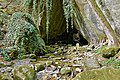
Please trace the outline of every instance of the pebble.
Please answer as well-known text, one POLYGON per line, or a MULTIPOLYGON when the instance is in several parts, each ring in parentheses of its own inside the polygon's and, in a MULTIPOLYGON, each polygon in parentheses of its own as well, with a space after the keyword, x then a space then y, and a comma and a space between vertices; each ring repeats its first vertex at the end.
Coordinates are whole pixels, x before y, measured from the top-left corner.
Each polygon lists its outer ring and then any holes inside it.
POLYGON ((76 68, 75 71, 78 72, 82 72, 82 69, 78 68, 76 68))
POLYGON ((7 66, 6 71, 11 72, 12 70, 12 68, 11 67, 8 67, 7 66))

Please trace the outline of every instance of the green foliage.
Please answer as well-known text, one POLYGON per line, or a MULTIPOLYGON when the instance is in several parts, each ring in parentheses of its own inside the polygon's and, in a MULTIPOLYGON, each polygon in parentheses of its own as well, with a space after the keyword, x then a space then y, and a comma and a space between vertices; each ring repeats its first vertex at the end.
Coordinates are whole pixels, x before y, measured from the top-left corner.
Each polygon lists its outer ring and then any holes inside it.
POLYGON ((67 33, 68 31, 68 27, 71 26, 73 27, 73 5, 71 0, 63 0, 63 5, 64 15, 66 19, 66 23, 67 33), (70 22, 71 20, 71 25, 69 25, 69 19, 71 19, 70 22))
POLYGON ((106 62, 105 60, 104 65, 109 66, 111 66, 117 69, 120 69, 120 60, 115 59, 115 57, 113 57, 109 58, 106 62))
POLYGON ((96 50, 96 54, 100 54, 102 50, 106 48, 107 46, 108 45, 104 45, 100 47, 96 50))
POLYGON ((5 52, 1 52, 3 53, 0 55, 2 55, 4 60, 6 61, 10 61, 11 59, 9 55, 5 52))
POLYGON ((33 3, 31 2, 34 0, 23 0, 21 4, 23 4, 21 6, 22 10, 25 10, 23 11, 28 12, 30 8, 30 7, 33 3))
POLYGON ((46 34, 47 38, 46 36, 47 40, 48 43, 48 40, 49 33, 50 19, 50 15, 52 8, 52 0, 46 0, 46 2, 43 1, 45 0, 24 0, 22 4, 22 8, 24 8, 21 10, 29 13, 32 14, 33 20, 36 25, 37 29, 39 30, 40 23, 41 21, 41 17, 42 19, 44 9, 46 9, 46 34), (47 8, 44 8, 45 7, 47 8))
POLYGON ((46 0, 46 30, 47 40, 47 44, 48 42, 49 31, 50 19, 50 13, 52 9, 52 0, 46 0))
POLYGON ((109 65, 112 64, 112 61, 113 63, 115 59, 113 58, 115 57, 111 57, 106 61, 104 63, 105 65, 109 65))
POLYGON ((22 3, 21 7, 23 12, 27 12, 31 14, 33 18, 33 20, 36 25, 39 31, 40 22, 42 22, 40 20, 42 19, 40 19, 42 16, 43 11, 44 7, 44 0, 24 0, 22 3))
MULTIPOLYGON (((37 29, 36 28, 33 21, 32 20, 31 15, 27 13, 23 13, 17 12, 13 14, 10 20, 8 27, 9 32, 6 34, 5 39, 5 44, 7 48, 6 48, 7 50, 10 46, 11 47, 13 48, 13 47, 21 54, 18 54, 18 58, 19 57, 24 54, 21 53, 26 53, 25 54, 29 53, 33 53, 38 55, 43 54, 44 51, 45 53, 45 48, 44 50, 45 45, 44 42, 40 36, 37 29), (20 51, 21 51, 23 52, 20 53, 20 51)), ((10 49, 12 50, 11 48, 10 49)))

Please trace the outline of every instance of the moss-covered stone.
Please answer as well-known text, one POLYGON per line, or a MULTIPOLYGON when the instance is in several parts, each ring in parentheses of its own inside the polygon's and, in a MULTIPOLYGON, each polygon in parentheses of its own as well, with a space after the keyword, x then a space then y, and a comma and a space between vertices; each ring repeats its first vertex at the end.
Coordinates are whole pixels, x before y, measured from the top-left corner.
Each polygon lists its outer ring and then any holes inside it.
POLYGON ((35 65, 35 69, 36 71, 40 71, 44 69, 44 67, 45 69, 44 64, 38 63, 36 64, 35 65))
POLYGON ((30 54, 30 59, 36 59, 38 57, 34 54, 30 54))
POLYGON ((62 50, 60 49, 58 49, 57 53, 58 55, 62 54, 62 50))
POLYGON ((16 59, 18 55, 18 51, 16 50, 12 50, 9 54, 10 58, 12 59, 16 59))
POLYGON ((104 48, 101 52, 103 57, 105 58, 109 58, 115 56, 116 53, 117 55, 117 48, 104 48))
POLYGON ((71 72, 71 70, 72 72, 71 67, 64 67, 66 68, 61 68, 60 73, 63 74, 67 74, 71 72))
POLYGON ((11 76, 5 73, 1 73, 0 71, 0 80, 13 80, 11 76))
POLYGON ((31 67, 27 66, 23 65, 25 66, 19 66, 13 69, 12 72, 14 79, 15 80, 35 80, 35 72, 31 67))
POLYGON ((88 71, 82 72, 76 75, 76 77, 71 80, 119 80, 120 78, 119 73, 120 75, 120 70, 119 69, 107 68, 103 68, 101 69, 96 69, 88 71))
MULTIPOLYGON (((8 25, 8 32, 5 37, 4 42, 5 42, 4 46, 7 47, 6 50, 10 50, 11 51, 14 49, 14 50, 18 51, 18 55, 22 53, 26 54, 27 53, 32 53, 38 55, 44 54, 45 51, 46 53, 45 48, 45 44, 42 38, 41 38, 39 33, 36 27, 36 26, 32 20, 32 18, 30 14, 26 13, 17 12, 12 15, 8 25)), ((11 54, 12 58, 14 54, 14 58, 17 56, 15 52, 15 55, 14 52, 16 51, 10 52, 12 53, 11 54)))
POLYGON ((54 61, 46 61, 46 66, 50 66, 53 62, 54 61))
POLYGON ((0 63, 0 68, 3 67, 5 67, 4 63, 0 63))

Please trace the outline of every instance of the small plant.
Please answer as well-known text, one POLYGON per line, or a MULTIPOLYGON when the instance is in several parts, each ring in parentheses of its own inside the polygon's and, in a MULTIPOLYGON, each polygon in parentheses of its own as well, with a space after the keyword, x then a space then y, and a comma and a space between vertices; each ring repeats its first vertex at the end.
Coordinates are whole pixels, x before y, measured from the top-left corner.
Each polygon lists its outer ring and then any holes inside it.
POLYGON ((0 55, 3 56, 3 60, 8 61, 12 60, 11 59, 9 55, 6 53, 9 52, 5 50, 1 50, 0 54, 1 53, 0 55))

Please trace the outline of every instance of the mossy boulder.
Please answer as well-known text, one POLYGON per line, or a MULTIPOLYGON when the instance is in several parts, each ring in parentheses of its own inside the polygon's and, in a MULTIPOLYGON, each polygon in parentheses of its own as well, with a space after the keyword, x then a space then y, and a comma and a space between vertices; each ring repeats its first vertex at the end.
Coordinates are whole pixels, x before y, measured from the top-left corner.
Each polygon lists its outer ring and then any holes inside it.
POLYGON ((45 69, 44 64, 40 63, 36 63, 38 64, 35 64, 35 70, 38 71, 43 71, 41 70, 45 69))
POLYGON ((103 68, 101 69, 96 69, 88 71, 82 72, 76 75, 76 77, 71 80, 120 80, 120 75, 119 77, 120 71, 119 69, 109 68, 103 68))
POLYGON ((12 72, 13 76, 15 80, 35 80, 35 73, 34 69, 30 68, 32 67, 27 66, 23 65, 25 66, 19 66, 13 69, 12 72))
POLYGON ((53 62, 54 61, 46 61, 46 66, 50 66, 53 62))
POLYGON ((108 47, 104 48, 101 52, 103 57, 105 58, 109 58, 115 56, 118 52, 118 48, 106 48, 108 47))
POLYGON ((72 71, 71 67, 64 67, 66 68, 61 68, 60 73, 63 74, 67 74, 71 72, 72 71))
POLYGON ((41 38, 39 33, 36 27, 36 26, 32 20, 32 19, 31 15, 27 13, 15 12, 11 17, 9 22, 8 25, 8 32, 5 37, 4 42, 5 44, 3 45, 7 48, 4 49, 8 50, 8 48, 11 50, 13 48, 18 51, 19 54, 19 52, 22 53, 20 51, 24 52, 25 54, 28 53, 32 53, 38 55, 40 55, 44 53, 45 51, 46 53, 45 48, 45 44, 42 38, 41 38))

